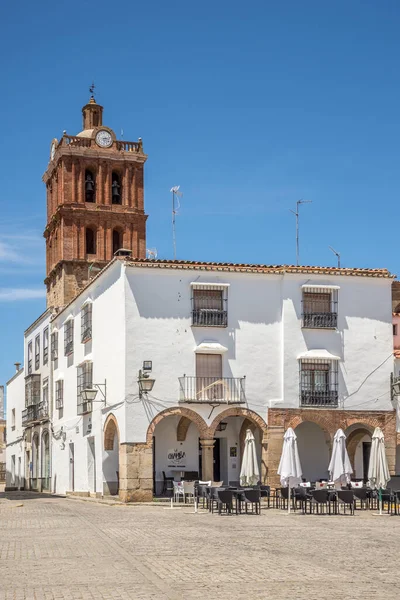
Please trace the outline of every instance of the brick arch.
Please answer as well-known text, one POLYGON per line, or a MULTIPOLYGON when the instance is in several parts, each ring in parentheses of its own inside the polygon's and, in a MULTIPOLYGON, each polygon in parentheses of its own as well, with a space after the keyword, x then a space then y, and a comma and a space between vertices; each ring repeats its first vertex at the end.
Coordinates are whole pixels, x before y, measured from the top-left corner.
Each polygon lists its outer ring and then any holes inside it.
POLYGON ((177 428, 177 441, 182 442, 186 441, 187 430, 188 432, 189 427, 192 422, 189 417, 185 416, 182 416, 179 421, 177 428))
POLYGON ((311 414, 299 414, 291 416, 285 423, 284 427, 286 431, 290 426, 295 430, 299 425, 305 422, 313 423, 317 425, 321 428, 324 433, 326 440, 330 446, 334 433, 332 423, 327 417, 322 414, 315 413, 311 414))
POLYGON ((265 422, 260 415, 248 409, 237 407, 232 407, 217 415, 214 419, 211 424, 208 428, 208 438, 213 439, 215 435, 216 428, 221 421, 229 417, 234 417, 236 416, 243 417, 252 423, 260 429, 262 434, 262 440, 266 439, 267 431, 267 426, 265 422))
POLYGON ((112 413, 107 416, 104 426, 104 450, 110 451, 114 449, 114 445, 115 433, 118 437, 118 442, 120 438, 119 433, 118 423, 115 417, 112 413))
POLYGON ((360 427, 369 428, 373 431, 376 427, 380 427, 385 435, 386 423, 386 419, 379 416, 362 415, 362 421, 360 421, 360 417, 354 417, 344 418, 343 422, 340 426, 344 431, 354 425, 356 425, 360 427))
POLYGON ((150 424, 147 431, 146 440, 147 445, 151 447, 155 428, 160 421, 169 416, 176 416, 185 417, 195 424, 199 431, 200 439, 207 439, 209 438, 207 425, 202 417, 194 411, 190 409, 182 407, 175 407, 173 408, 166 409, 156 415, 150 424))

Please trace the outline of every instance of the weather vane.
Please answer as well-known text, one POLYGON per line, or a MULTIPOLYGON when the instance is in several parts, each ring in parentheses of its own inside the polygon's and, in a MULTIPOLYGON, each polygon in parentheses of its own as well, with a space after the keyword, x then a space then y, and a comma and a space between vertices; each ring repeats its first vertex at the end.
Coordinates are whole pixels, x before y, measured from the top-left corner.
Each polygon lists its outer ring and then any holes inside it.
POLYGON ((95 85, 93 81, 89 89, 91 95, 94 99, 95 88, 95 85))

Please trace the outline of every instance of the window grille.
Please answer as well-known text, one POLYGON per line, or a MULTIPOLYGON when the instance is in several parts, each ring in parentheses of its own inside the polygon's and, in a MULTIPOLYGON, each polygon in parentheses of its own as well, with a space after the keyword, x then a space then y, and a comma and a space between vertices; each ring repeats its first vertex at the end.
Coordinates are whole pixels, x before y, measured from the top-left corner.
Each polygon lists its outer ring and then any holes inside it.
POLYGON ((25 406, 27 407, 39 404, 40 400, 40 394, 41 390, 40 385, 41 377, 40 379, 40 374, 30 374, 25 379, 25 406))
POLYGON ((48 362, 48 354, 49 334, 49 330, 50 329, 46 328, 43 333, 43 365, 46 365, 48 362))
POLYGON ((303 287, 302 308, 303 327, 308 328, 337 328, 338 297, 338 290, 325 287, 310 287, 303 287))
POLYGON ((81 342, 84 343, 92 338, 92 304, 87 302, 82 309, 81 314, 81 342))
POLYGON ((73 353, 74 348, 73 345, 74 323, 73 319, 69 319, 65 324, 64 327, 64 355, 67 356, 73 353))
POLYGON ((57 380, 55 383, 55 399, 56 409, 62 409, 63 407, 63 380, 57 380))
POLYGON ((38 370, 40 366, 40 335, 37 335, 35 339, 35 370, 38 370))
POLYGON ((51 359, 52 361, 57 360, 58 356, 58 332, 56 331, 51 334, 51 359))
POLYGON ((193 286, 192 297, 192 326, 227 327, 227 286, 193 286))
POLYGON ((300 403, 302 407, 325 406, 338 407, 338 361, 329 361, 321 359, 313 360, 300 360, 300 403))
POLYGON ((81 392, 86 389, 92 389, 92 380, 93 362, 85 362, 78 366, 77 371, 77 409, 78 415, 87 413, 92 411, 92 402, 84 401, 81 397, 81 392))
POLYGON ((32 342, 29 342, 28 347, 28 361, 27 359, 28 367, 28 374, 31 374, 32 372, 32 357, 33 349, 32 342))

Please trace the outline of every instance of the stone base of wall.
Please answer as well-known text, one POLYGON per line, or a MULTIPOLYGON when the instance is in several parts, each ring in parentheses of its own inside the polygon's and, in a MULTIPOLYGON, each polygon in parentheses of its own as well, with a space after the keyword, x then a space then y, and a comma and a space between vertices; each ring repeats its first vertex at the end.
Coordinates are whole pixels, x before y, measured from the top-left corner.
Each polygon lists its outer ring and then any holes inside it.
POLYGON ((349 453, 350 461, 355 457, 350 454, 355 447, 350 438, 351 435, 357 441, 356 434, 365 430, 372 433, 375 427, 380 427, 384 435, 386 452, 390 474, 395 475, 396 446, 397 442, 396 421, 396 411, 354 411, 331 409, 285 409, 275 408, 268 410, 267 454, 268 482, 273 487, 280 486, 280 480, 277 472, 282 451, 284 433, 290 426, 294 429, 303 422, 313 422, 320 426, 324 432, 328 442, 331 446, 336 431, 340 428, 345 431, 351 427, 351 433, 348 438, 349 453))
POLYGON ((152 501, 153 497, 153 454, 151 445, 143 443, 120 443, 119 462, 120 485, 119 492, 119 497, 122 502, 145 502, 152 501))

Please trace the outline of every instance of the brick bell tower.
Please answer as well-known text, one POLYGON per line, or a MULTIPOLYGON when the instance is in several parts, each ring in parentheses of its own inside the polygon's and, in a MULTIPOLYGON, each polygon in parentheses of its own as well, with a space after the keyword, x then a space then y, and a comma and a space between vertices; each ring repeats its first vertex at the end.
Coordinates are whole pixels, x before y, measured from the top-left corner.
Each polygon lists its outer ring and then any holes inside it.
POLYGON ((145 258, 146 246, 146 216, 144 212, 144 164, 147 158, 143 151, 141 138, 138 142, 117 141, 114 131, 102 124, 103 107, 97 104, 92 94, 88 104, 83 107, 83 131, 72 137, 64 132, 60 142, 55 139, 51 142, 50 161, 43 178, 47 191, 47 223, 44 233, 46 240, 46 267, 47 307, 59 308, 70 302, 88 281, 92 274, 107 264, 118 250, 123 248, 131 251, 133 257, 145 258))

